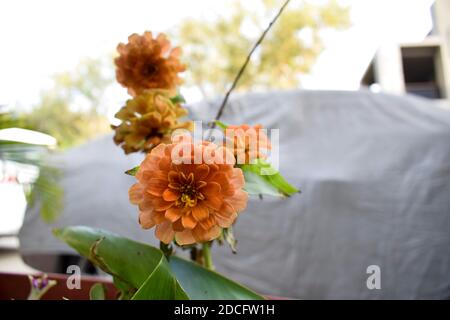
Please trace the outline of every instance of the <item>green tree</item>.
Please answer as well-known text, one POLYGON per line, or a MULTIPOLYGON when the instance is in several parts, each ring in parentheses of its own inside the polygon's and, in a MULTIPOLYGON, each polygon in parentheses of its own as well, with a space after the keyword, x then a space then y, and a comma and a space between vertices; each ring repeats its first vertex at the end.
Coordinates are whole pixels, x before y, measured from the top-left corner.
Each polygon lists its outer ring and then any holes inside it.
MULTIPOLYGON (((4 140, 0 139, 0 164, 9 162, 34 166, 39 170, 39 177, 29 185, 23 185, 25 194, 27 197, 29 207, 39 203, 40 212, 42 219, 46 222, 52 222, 57 218, 62 208, 62 204, 63 190, 59 184, 60 170, 50 164, 47 158, 49 151, 46 146, 28 144, 21 142, 4 140)), ((2 105, 0 107, 0 130, 11 128, 30 128, 25 125, 26 120, 10 112, 3 111, 2 105)))
MULTIPOLYGON (((99 134, 111 130, 102 108, 102 100, 104 92, 113 81, 112 65, 105 60, 97 59, 86 59, 81 61, 73 71, 56 74, 53 78, 53 83, 51 87, 41 92, 40 101, 28 112, 17 114, 9 112, 3 112, 0 105, 0 129, 13 128, 26 128, 49 134, 57 139, 60 148, 71 147, 99 134)), ((59 184, 60 170, 48 160, 49 151, 46 147, 11 141, 0 141, 0 161, 12 161, 18 163, 33 165, 39 169, 39 177, 29 186, 24 186, 30 207, 38 203, 43 221, 51 222, 57 218, 62 208, 63 191, 59 184)))
MULTIPOLYGON (((205 21, 189 19, 183 22, 176 36, 184 51, 184 59, 188 65, 188 71, 186 75, 186 84, 198 87, 206 98, 219 94, 224 93, 231 83, 254 43, 268 22, 276 13, 282 2, 273 0, 262 1, 233 1, 230 7, 230 12, 211 20, 205 21)), ((332 28, 337 29, 343 29, 349 26, 349 8, 340 6, 335 0, 331 0, 321 5, 316 5, 303 1, 291 2, 288 7, 271 30, 253 57, 238 85, 238 90, 277 88, 292 88, 300 85, 299 75, 308 72, 323 48, 323 43, 320 35, 323 30, 332 28)))
POLYGON ((105 90, 113 83, 112 64, 100 59, 86 59, 81 61, 73 71, 56 74, 53 78, 53 86, 41 92, 40 101, 30 112, 22 116, 25 120, 26 126, 35 130, 49 134, 57 139, 59 147, 64 148, 74 146, 110 129, 101 103, 105 90))

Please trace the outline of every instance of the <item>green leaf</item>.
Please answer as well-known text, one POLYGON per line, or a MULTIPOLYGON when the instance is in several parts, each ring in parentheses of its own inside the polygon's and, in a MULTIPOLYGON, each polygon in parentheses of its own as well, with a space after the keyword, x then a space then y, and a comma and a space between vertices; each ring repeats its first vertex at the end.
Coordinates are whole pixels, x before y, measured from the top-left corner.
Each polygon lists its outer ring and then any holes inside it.
POLYGON ((164 299, 186 300, 189 299, 185 292, 181 288, 176 278, 170 272, 170 276, 167 276, 168 270, 167 260, 165 258, 160 260, 160 265, 164 263, 164 267, 157 266, 150 275, 132 298, 132 300, 150 300, 161 299, 162 293, 167 291, 170 292, 170 295, 165 295, 164 299))
POLYGON ((90 295, 90 300, 105 300, 105 287, 100 283, 96 283, 90 288, 89 297, 90 295))
POLYGON ((268 184, 266 180, 259 175, 255 173, 251 170, 244 166, 242 169, 244 174, 245 182, 244 190, 248 192, 249 194, 254 195, 268 195, 278 197, 281 195, 276 188, 269 184, 268 184))
POLYGON ((184 289, 191 299, 209 299, 214 300, 219 299, 238 300, 242 299, 263 300, 264 298, 245 287, 227 278, 216 272, 207 269, 199 265, 176 256, 172 256, 169 263, 173 272, 184 289))
POLYGON ((54 229, 54 234, 103 270, 113 276, 114 282, 122 293, 122 298, 126 298, 131 296, 132 299, 188 299, 188 297, 172 274, 166 259, 160 250, 142 243, 136 242, 113 234, 102 230, 79 226, 54 229))
POLYGON ((131 285, 126 282, 123 281, 116 277, 113 277, 113 282, 115 287, 119 290, 120 294, 118 298, 120 300, 130 300, 133 296, 135 293, 137 289, 135 288, 131 285))
POLYGON ((64 191, 59 182, 61 175, 61 173, 59 169, 43 165, 40 168, 39 176, 34 183, 30 195, 30 207, 32 207, 36 198, 38 198, 40 205, 40 215, 43 221, 47 223, 51 223, 56 221, 63 209, 63 203, 64 191))
POLYGON ((174 97, 173 97, 170 99, 173 104, 185 103, 186 101, 184 97, 184 96, 179 93, 174 97))
POLYGON ((290 196, 301 191, 290 184, 289 184, 281 174, 268 163, 261 159, 257 159, 254 164, 248 164, 240 166, 243 171, 245 179, 245 190, 251 194, 256 194, 260 195, 262 194, 274 196, 290 196))
POLYGON ((125 174, 129 175, 134 176, 136 175, 140 167, 141 166, 135 166, 135 167, 126 171, 125 170, 125 174))
POLYGON ((123 295, 122 300, 130 296, 134 299, 151 298, 159 299, 163 296, 167 299, 196 299, 264 299, 252 291, 235 282, 215 272, 206 269, 194 263, 172 255, 168 264, 161 251, 151 246, 133 241, 101 230, 84 227, 68 227, 54 230, 55 235, 77 250, 82 255, 90 259, 114 277, 114 283, 123 295), (173 276, 169 277, 166 272, 168 265, 173 276), (136 290, 131 295, 130 290, 136 290), (91 252, 95 252, 94 257, 91 252))
POLYGON ((224 123, 218 120, 216 120, 214 121, 217 126, 224 130, 227 129, 228 125, 227 125, 224 123))

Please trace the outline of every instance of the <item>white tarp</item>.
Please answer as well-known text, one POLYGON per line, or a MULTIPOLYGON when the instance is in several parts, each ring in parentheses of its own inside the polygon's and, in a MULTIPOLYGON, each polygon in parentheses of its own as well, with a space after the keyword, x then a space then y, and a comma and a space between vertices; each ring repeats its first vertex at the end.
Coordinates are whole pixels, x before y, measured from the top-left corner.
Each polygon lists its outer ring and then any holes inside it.
MULTIPOLYGON (((237 96, 227 108, 223 121, 230 123, 260 123, 269 128, 280 128, 280 170, 287 179, 301 188, 302 193, 286 200, 270 198, 251 200, 247 211, 241 215, 235 227, 235 234, 238 239, 238 253, 234 256, 226 246, 212 252, 218 270, 263 294, 310 299, 354 298, 365 299, 394 298, 450 298, 450 112, 435 106, 431 101, 412 97, 399 97, 362 91, 348 92, 288 91, 237 96), (367 268, 373 264, 381 269, 381 289, 369 290, 366 285, 367 268)), ((137 209, 128 203, 127 190, 134 180, 122 173, 142 160, 142 155, 123 156, 122 150, 113 145, 111 136, 106 136, 64 153, 61 159, 64 166, 65 210, 55 226, 86 225, 103 228, 141 241, 157 244, 152 231, 142 231, 137 223, 137 209)), ((20 235, 22 253, 59 253, 69 251, 68 247, 51 236, 51 227, 40 221, 37 210, 29 210, 20 235)), ((194 106, 194 118, 210 119, 217 110, 217 103, 194 106)))

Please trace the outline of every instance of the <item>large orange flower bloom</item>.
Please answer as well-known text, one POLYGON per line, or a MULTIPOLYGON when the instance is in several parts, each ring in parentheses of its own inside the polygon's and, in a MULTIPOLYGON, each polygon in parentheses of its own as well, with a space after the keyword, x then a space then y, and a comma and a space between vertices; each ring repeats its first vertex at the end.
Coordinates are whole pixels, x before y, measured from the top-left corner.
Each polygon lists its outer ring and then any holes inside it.
POLYGON ((115 60, 116 67, 116 77, 118 82, 128 89, 129 93, 134 96, 143 90, 156 88, 161 89, 173 89, 182 82, 178 75, 179 72, 185 71, 185 65, 178 60, 182 50, 178 47, 171 49, 170 43, 164 34, 160 34, 154 39, 151 32, 146 31, 142 36, 135 34, 130 35, 127 44, 120 43, 117 48, 119 55, 115 60))
POLYGON ((174 238, 178 244, 184 245, 213 240, 220 235, 222 228, 227 228, 232 225, 240 212, 245 209, 248 197, 247 193, 242 189, 245 183, 242 171, 231 164, 221 164, 225 161, 207 159, 206 154, 219 155, 223 150, 210 143, 195 144, 190 141, 181 141, 170 144, 161 144, 150 152, 142 163, 136 175, 138 182, 131 187, 129 191, 130 202, 139 206, 139 222, 143 228, 147 229, 156 226, 155 233, 156 237, 168 245, 174 238), (197 153, 197 163, 188 164, 172 161, 172 150, 175 155, 182 154, 183 158, 194 160, 197 153), (188 146, 187 151, 178 152, 182 146, 188 146))
POLYGON ((232 150, 237 160, 237 164, 247 164, 252 163, 255 159, 262 158, 262 159, 266 158, 266 154, 271 148, 271 144, 261 125, 250 126, 246 124, 241 125, 229 125, 225 130, 225 137, 232 142, 233 150, 232 150))

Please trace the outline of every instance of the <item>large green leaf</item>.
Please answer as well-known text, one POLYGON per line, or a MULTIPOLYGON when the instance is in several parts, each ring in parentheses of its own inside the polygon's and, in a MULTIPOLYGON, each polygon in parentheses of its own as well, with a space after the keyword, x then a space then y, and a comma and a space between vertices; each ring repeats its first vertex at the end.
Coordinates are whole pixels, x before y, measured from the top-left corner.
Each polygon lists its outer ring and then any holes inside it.
POLYGON ((76 226, 53 230, 55 235, 75 249, 82 255, 86 257, 103 270, 114 277, 114 282, 125 297, 135 299, 189 299, 183 290, 176 279, 172 274, 167 261, 161 251, 148 245, 117 236, 111 233, 97 229, 80 226, 76 226))
POLYGON ((162 294, 167 299, 184 299, 188 297, 192 299, 264 299, 252 291, 233 281, 217 273, 204 268, 192 262, 172 256, 169 264, 160 250, 151 246, 133 241, 104 231, 87 227, 69 227, 61 229, 57 229, 53 232, 61 239, 77 250, 80 254, 88 258, 114 277, 114 284, 124 293, 123 298, 145 299, 161 299, 162 294), (170 269, 173 278, 169 277, 166 271, 170 269), (176 284, 171 280, 175 278, 176 284))
POLYGON ((264 298, 245 287, 223 276, 216 272, 206 269, 199 265, 176 256, 172 256, 169 263, 171 268, 181 285, 184 289, 191 299, 229 299, 227 300, 243 299, 262 300, 264 298))

